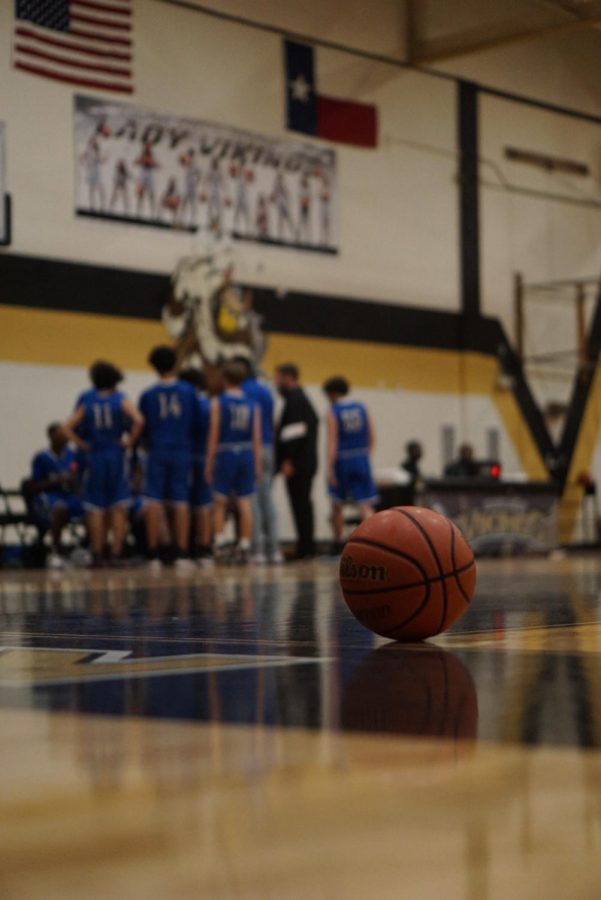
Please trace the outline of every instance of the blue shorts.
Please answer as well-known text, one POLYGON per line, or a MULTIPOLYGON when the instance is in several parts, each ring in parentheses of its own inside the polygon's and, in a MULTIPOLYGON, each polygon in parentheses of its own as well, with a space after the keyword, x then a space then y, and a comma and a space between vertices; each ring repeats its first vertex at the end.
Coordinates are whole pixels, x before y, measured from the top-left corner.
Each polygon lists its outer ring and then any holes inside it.
POLYGON ((186 453, 173 453, 149 451, 145 466, 145 477, 144 496, 147 500, 182 504, 188 504, 190 487, 190 456, 186 453))
POLYGON ((130 501, 130 491, 127 478, 126 458, 124 452, 112 449, 104 452, 94 452, 89 455, 87 467, 83 481, 83 506, 87 511, 102 510, 121 505, 128 505, 130 501))
POLYGON ((216 458, 213 482, 212 487, 213 493, 227 498, 232 494, 239 498, 248 497, 255 493, 256 479, 255 473, 254 454, 252 450, 245 449, 240 451, 226 450, 218 451, 216 458))
POLYGON ((191 470, 190 505, 194 508, 203 508, 212 504, 212 494, 211 489, 205 479, 205 458, 193 460, 191 470))
POLYGON ((372 476, 369 458, 364 455, 354 457, 340 458, 335 463, 336 486, 329 485, 330 495, 335 502, 343 503, 347 501, 362 502, 375 501, 378 495, 372 476))
POLYGON ((144 501, 142 497, 138 495, 133 495, 129 509, 129 515, 131 522, 141 518, 144 513, 144 501))
POLYGON ((83 507, 80 499, 77 495, 58 492, 45 492, 36 496, 33 505, 34 512, 37 518, 42 522, 49 524, 50 517, 53 510, 57 507, 62 507, 66 509, 69 521, 77 520, 82 518, 84 513, 83 507))

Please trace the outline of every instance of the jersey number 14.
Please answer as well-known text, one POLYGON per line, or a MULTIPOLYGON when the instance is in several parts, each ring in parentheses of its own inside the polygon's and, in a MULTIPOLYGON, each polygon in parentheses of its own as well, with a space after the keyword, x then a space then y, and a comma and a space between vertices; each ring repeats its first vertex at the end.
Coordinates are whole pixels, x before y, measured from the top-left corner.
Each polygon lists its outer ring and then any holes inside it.
POLYGON ((170 417, 175 418, 179 418, 182 413, 181 405, 177 394, 173 393, 171 394, 159 394, 159 414, 161 419, 166 419, 170 417))

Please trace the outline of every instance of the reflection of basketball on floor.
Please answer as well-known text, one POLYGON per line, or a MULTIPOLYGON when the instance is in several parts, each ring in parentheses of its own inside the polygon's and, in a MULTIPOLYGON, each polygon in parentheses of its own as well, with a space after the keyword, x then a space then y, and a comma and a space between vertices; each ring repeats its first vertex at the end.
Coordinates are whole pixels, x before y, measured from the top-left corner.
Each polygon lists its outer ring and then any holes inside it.
POLYGON ((361 623, 378 634, 401 641, 421 640, 444 631, 464 613, 470 602, 475 588, 476 570, 473 553, 458 528, 447 518, 429 509, 414 507, 395 507, 370 516, 353 531, 343 551, 340 566, 340 580, 345 599, 352 612, 361 623))
POLYGON ((362 660, 353 673, 344 690, 342 705, 342 725, 344 729, 431 738, 473 741, 476 737, 478 717, 477 695, 471 675, 457 656, 441 649, 426 645, 411 647, 389 644, 372 652, 362 660))

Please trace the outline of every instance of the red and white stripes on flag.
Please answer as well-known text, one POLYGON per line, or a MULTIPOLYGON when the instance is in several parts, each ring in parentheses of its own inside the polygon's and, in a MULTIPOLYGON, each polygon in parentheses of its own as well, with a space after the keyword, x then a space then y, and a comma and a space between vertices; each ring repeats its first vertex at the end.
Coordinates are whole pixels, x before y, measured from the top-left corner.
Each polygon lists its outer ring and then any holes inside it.
POLYGON ((16 69, 81 87, 129 94, 133 92, 133 67, 132 0, 16 0, 13 39, 13 64, 16 69))

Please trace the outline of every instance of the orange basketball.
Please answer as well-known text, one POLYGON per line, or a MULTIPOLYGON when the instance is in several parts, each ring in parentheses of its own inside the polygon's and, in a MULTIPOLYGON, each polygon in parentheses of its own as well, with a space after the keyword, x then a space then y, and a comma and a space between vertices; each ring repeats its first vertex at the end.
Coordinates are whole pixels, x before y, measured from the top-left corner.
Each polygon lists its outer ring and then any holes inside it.
POLYGON ((400 641, 422 640, 442 632, 459 619, 468 607, 474 592, 476 580, 476 567, 473 552, 457 527, 447 518, 429 509, 416 507, 396 507, 373 514, 352 532, 342 554, 340 565, 340 582, 347 605, 362 625, 383 636, 400 641))

